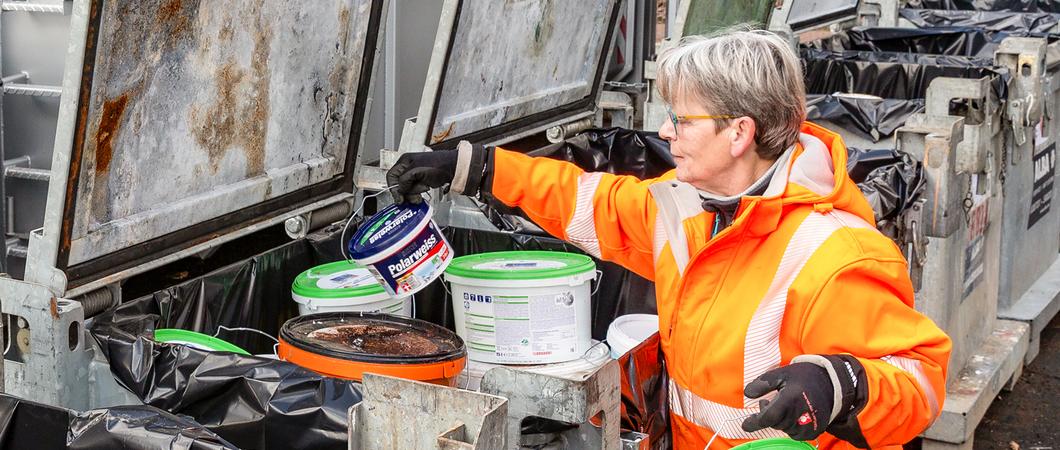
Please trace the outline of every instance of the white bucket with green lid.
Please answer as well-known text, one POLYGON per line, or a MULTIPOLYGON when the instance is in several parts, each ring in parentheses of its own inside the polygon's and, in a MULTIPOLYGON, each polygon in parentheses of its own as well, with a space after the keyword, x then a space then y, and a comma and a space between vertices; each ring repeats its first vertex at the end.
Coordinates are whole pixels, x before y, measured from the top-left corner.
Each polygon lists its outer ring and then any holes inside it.
POLYGON ((392 298, 368 269, 351 261, 339 261, 311 268, 298 275, 292 285, 292 298, 298 305, 300 315, 327 312, 379 312, 410 317, 412 312, 411 296, 392 298))
POLYGON ((595 263, 587 256, 569 253, 540 251, 512 251, 478 254, 455 258, 445 272, 444 277, 451 287, 457 334, 466 342, 469 360, 500 364, 544 364, 570 361, 580 357, 592 346, 590 312, 591 283, 596 277, 595 263))

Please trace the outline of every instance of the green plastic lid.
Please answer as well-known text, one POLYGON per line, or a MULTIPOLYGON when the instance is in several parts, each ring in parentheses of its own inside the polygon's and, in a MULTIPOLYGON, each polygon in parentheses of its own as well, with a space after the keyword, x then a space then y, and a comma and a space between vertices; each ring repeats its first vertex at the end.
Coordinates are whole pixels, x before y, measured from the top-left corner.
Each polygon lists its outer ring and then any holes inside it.
POLYGON ((476 279, 509 280, 527 280, 556 278, 581 274, 595 270, 595 263, 587 256, 579 254, 547 251, 507 251, 469 255, 455 258, 447 269, 445 274, 476 279))
POLYGON ((157 329, 154 333, 154 340, 163 343, 170 343, 186 345, 199 349, 211 351, 220 351, 231 352, 246 355, 251 355, 247 351, 229 342, 204 334, 192 331, 177 329, 157 329))
POLYGON ((298 275, 292 285, 292 293, 307 298, 342 298, 361 297, 380 294, 384 292, 384 288, 368 269, 351 261, 344 260, 314 267, 298 275))
POLYGON ((802 441, 798 441, 785 437, 780 438, 770 438, 748 442, 734 447, 732 450, 814 450, 814 447, 808 443, 802 441))

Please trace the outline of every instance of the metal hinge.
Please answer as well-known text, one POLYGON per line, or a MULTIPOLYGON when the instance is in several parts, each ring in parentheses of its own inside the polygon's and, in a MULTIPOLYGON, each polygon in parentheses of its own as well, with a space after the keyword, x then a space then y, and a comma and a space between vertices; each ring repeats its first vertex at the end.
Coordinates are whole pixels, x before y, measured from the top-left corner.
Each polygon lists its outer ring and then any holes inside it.
POLYGON ((618 89, 630 89, 639 90, 647 88, 647 83, 632 83, 613 81, 606 81, 602 84, 606 87, 618 89))

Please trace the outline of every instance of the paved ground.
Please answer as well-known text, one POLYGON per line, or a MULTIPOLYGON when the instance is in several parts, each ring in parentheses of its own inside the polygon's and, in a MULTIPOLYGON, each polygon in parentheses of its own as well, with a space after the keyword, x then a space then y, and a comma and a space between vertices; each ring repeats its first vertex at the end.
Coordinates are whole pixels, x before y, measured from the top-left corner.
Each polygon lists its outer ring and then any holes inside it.
POLYGON ((1002 394, 992 405, 975 433, 974 449, 1009 449, 1011 442, 1018 443, 1020 450, 1060 450, 1060 315, 1043 332, 1040 355, 1030 365, 1024 368, 1023 374, 1012 392, 1002 394))

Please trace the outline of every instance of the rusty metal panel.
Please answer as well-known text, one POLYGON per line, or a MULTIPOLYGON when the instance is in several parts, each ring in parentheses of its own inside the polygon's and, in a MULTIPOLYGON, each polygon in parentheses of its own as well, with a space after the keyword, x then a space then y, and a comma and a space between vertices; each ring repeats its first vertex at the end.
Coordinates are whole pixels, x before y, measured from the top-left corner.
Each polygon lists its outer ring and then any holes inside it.
POLYGON ((614 25, 613 16, 616 0, 462 0, 454 26, 428 135, 426 145, 449 141, 486 129, 500 126, 584 100, 586 109, 592 109, 591 101, 595 96, 606 60, 602 57, 609 46, 610 34, 614 25))
POLYGON ((85 262, 343 175, 348 156, 354 113, 365 104, 361 67, 368 42, 376 35, 370 28, 374 0, 336 0, 305 2, 281 2, 261 0, 98 0, 92 3, 99 13, 90 28, 82 90, 77 130, 71 167, 71 190, 64 227, 69 234, 68 266, 85 262))

